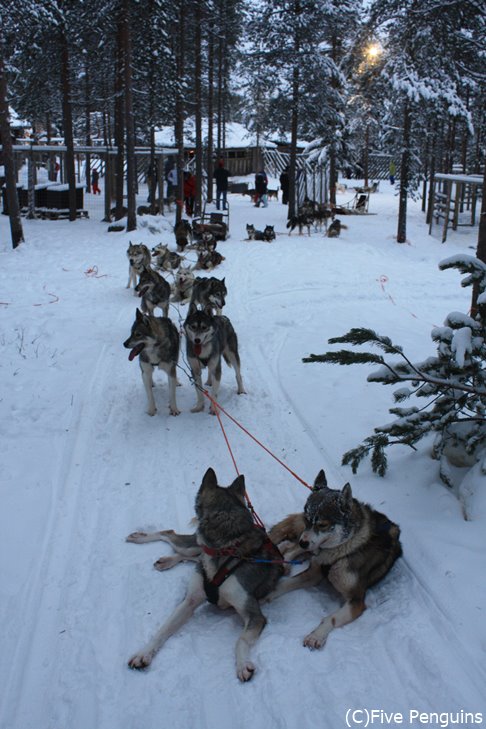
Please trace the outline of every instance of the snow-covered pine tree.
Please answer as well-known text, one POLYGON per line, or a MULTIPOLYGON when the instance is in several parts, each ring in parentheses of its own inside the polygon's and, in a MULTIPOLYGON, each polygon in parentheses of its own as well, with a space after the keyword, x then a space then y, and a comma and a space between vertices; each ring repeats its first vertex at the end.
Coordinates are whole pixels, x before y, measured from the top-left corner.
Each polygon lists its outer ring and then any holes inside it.
POLYGON ((427 130, 420 122, 424 109, 432 110, 438 115, 452 118, 461 117, 469 122, 470 115, 461 93, 462 80, 470 74, 471 49, 474 44, 479 53, 484 53, 484 36, 480 41, 475 33, 478 23, 484 27, 484 12, 481 17, 477 0, 466 0, 460 3, 451 3, 446 0, 373 0, 370 11, 370 25, 380 36, 383 47, 382 75, 389 87, 389 113, 387 123, 390 129, 401 129, 400 139, 396 141, 396 148, 400 153, 401 177, 399 191, 399 208, 397 241, 402 244, 406 239, 407 199, 419 185, 422 164, 417 153, 418 142, 427 130))
POLYGON ((395 358, 390 360, 381 355, 366 351, 339 350, 304 358, 303 362, 321 362, 345 365, 358 364, 377 364, 381 366, 367 377, 368 381, 401 387, 393 391, 395 402, 400 403, 410 398, 420 398, 426 402, 408 407, 395 406, 388 411, 396 417, 392 422, 375 428, 374 433, 365 439, 362 444, 343 454, 343 465, 351 465, 354 473, 365 456, 370 456, 373 471, 384 477, 387 467, 386 449, 393 444, 407 445, 415 449, 416 443, 429 433, 435 432, 434 454, 440 461, 440 476, 446 484, 451 485, 449 462, 459 465, 471 465, 479 458, 483 458, 483 469, 486 474, 486 264, 475 257, 461 254, 450 257, 439 264, 441 270, 454 268, 466 275, 461 286, 474 286, 478 288, 477 315, 473 318, 465 313, 451 312, 445 319, 444 326, 433 328, 431 335, 437 347, 436 355, 414 364, 400 346, 370 329, 354 328, 343 336, 329 339, 330 344, 370 345, 395 358))

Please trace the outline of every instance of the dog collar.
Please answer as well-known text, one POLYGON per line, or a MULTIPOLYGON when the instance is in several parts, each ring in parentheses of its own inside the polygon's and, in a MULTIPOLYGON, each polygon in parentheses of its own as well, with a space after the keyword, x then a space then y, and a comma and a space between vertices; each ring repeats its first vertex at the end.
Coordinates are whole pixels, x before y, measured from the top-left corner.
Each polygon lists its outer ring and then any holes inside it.
POLYGON ((213 557, 232 556, 236 556, 240 545, 237 541, 234 546, 230 547, 222 548, 212 548, 205 545, 202 546, 202 551, 209 556, 213 557))

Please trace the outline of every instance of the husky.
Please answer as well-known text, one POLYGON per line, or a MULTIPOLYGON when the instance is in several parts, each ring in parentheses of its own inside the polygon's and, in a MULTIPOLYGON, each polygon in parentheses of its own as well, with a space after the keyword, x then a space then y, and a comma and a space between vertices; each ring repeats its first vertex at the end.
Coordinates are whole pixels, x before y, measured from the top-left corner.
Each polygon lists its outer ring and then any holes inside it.
POLYGON ((174 228, 174 233, 176 238, 177 252, 183 252, 186 247, 192 244, 193 235, 192 228, 190 224, 186 219, 182 219, 174 228))
POLYGON ((347 229, 346 225, 342 224, 340 220, 336 218, 332 222, 327 231, 327 237, 339 237, 342 229, 347 229))
POLYGON ((129 262, 129 276, 126 288, 130 288, 131 284, 135 288, 138 282, 138 278, 143 270, 150 268, 151 257, 149 249, 143 244, 133 244, 130 242, 127 251, 127 255, 129 262))
POLYGON ((299 213, 288 220, 287 224, 287 228, 289 228, 289 235, 291 235, 292 231, 298 227, 299 229, 299 234, 302 235, 304 227, 306 227, 308 232, 309 237, 312 234, 310 229, 313 222, 313 216, 308 213, 299 213))
POLYGON ((131 361, 139 356, 140 367, 148 401, 147 413, 152 416, 156 413, 156 407, 153 392, 153 369, 158 367, 167 373, 169 384, 169 408, 171 415, 180 415, 176 400, 176 388, 177 384, 176 369, 179 353, 180 339, 178 330, 169 318, 156 317, 142 314, 137 308, 135 321, 132 327, 130 336, 122 345, 130 350, 129 359, 131 361))
POLYGON ((205 250, 200 252, 196 263, 194 267, 195 270, 211 270, 217 266, 226 259, 216 250, 209 251, 205 250))
POLYGON ((258 240, 270 242, 276 238, 276 235, 274 230, 274 226, 267 225, 263 231, 257 230, 251 223, 246 225, 248 240, 258 240))
POLYGON ((169 250, 168 246, 161 243, 152 248, 152 257, 156 259, 154 262, 157 269, 168 271, 177 270, 184 259, 177 253, 169 250))
POLYGON ((286 541, 291 542, 286 554, 287 558, 294 558, 301 552, 311 560, 308 569, 294 576, 281 581, 274 592, 269 596, 269 600, 301 587, 318 585, 325 577, 344 599, 344 605, 334 613, 323 618, 318 626, 304 638, 304 645, 312 649, 321 647, 332 630, 352 622, 362 614, 366 607, 364 601, 366 590, 384 577, 402 552, 399 527, 383 514, 354 498, 348 482, 341 491, 328 488, 325 473, 321 470, 315 480, 313 491, 307 500, 303 513, 290 515, 270 530, 270 538, 277 546, 286 541))
POLYGON ((250 649, 257 640, 266 624, 259 602, 274 589, 282 572, 282 558, 264 530, 254 524, 251 514, 245 503, 245 476, 239 475, 228 488, 219 487, 215 472, 210 467, 205 474, 196 497, 195 508, 198 525, 196 535, 178 535, 171 531, 152 534, 134 533, 128 537, 128 541, 139 543, 160 539, 173 545, 176 550, 188 553, 188 558, 198 560, 185 598, 146 646, 128 661, 129 668, 142 669, 150 665, 155 655, 170 637, 189 620, 196 608, 207 600, 221 608, 233 607, 242 619, 244 626, 236 645, 236 674, 241 682, 249 681, 254 676, 255 666, 250 659, 250 649))
POLYGON ((145 269, 140 275, 139 282, 135 288, 135 290, 141 298, 141 308, 142 312, 153 316, 155 308, 161 308, 164 317, 168 317, 169 301, 171 291, 170 284, 161 276, 155 271, 151 269, 145 269))
MULTIPOLYGON (((225 316, 212 316, 211 309, 199 310, 191 303, 188 315, 184 324, 187 346, 186 351, 187 357, 195 384, 197 399, 196 404, 190 412, 200 412, 204 410, 204 399, 202 388, 201 369, 208 366, 208 379, 207 384, 212 386, 212 398, 217 401, 221 377, 221 362, 222 356, 228 365, 233 366, 235 371, 238 394, 245 394, 240 368, 240 360, 238 350, 237 336, 229 319, 225 316)), ((211 401, 210 414, 217 414, 211 401)))
POLYGON ((183 304, 189 303, 191 301, 193 288, 195 277, 190 266, 183 266, 181 265, 177 272, 172 289, 172 294, 171 301, 183 304))
POLYGON ((313 216, 314 220, 313 221, 315 226, 319 225, 322 229, 323 224, 327 230, 329 220, 334 218, 334 213, 332 209, 323 204, 318 204, 314 212, 313 216))
POLYGON ((195 242, 195 247, 197 251, 202 252, 208 252, 210 253, 216 250, 217 241, 214 235, 207 231, 202 233, 201 237, 195 242))
POLYGON ((225 283, 225 278, 220 280, 215 277, 204 278, 202 277, 197 277, 194 282, 192 293, 191 304, 205 309, 207 308, 214 309, 217 315, 221 315, 225 302, 225 298, 227 294, 227 289, 225 283))

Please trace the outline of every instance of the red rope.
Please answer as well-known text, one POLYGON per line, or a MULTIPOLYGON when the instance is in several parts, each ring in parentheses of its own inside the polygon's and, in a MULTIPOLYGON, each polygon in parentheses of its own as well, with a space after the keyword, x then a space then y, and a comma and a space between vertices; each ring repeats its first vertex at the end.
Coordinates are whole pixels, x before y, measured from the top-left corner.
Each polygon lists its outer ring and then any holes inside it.
MULTIPOLYGON (((239 471, 236 462, 232 449, 219 413, 220 407, 213 398, 210 397, 207 392, 203 390, 203 392, 211 401, 213 409, 218 419, 224 438, 232 459, 237 475, 239 475, 239 471)), ((245 488, 245 498, 247 506, 251 513, 255 523, 259 526, 264 529, 264 524, 254 508, 245 488)))
POLYGON ((307 488, 312 491, 312 487, 300 477, 281 460, 253 435, 240 423, 234 418, 218 403, 212 398, 206 390, 202 389, 203 393, 217 409, 219 409, 235 424, 262 448, 302 484, 307 488))

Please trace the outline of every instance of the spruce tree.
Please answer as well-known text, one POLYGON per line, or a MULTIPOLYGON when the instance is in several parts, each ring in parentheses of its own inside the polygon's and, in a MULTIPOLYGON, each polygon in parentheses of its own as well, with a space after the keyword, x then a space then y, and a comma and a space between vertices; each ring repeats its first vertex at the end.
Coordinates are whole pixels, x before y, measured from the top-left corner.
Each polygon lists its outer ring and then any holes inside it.
POLYGON ((440 473, 443 480, 451 486, 447 456, 452 449, 461 455, 463 462, 486 454, 486 265, 476 257, 459 254, 442 261, 439 266, 441 270, 454 268, 466 275, 461 286, 473 286, 478 290, 477 313, 474 317, 458 312, 451 312, 446 318, 443 327, 435 327, 430 334, 437 347, 436 354, 420 362, 413 363, 400 346, 393 343, 391 339, 370 329, 354 328, 343 336, 329 339, 330 344, 370 345, 384 353, 378 354, 367 351, 338 350, 304 358, 303 362, 321 362, 345 365, 358 364, 373 364, 381 366, 368 376, 367 381, 400 386, 393 394, 396 404, 412 398, 422 398, 422 403, 408 407, 395 406, 388 411, 396 417, 392 422, 374 429, 374 433, 366 438, 362 444, 343 454, 343 465, 351 465, 354 473, 365 456, 370 456, 373 471, 384 477, 387 466, 386 448, 394 444, 408 445, 415 450, 416 443, 429 433, 435 432, 434 454, 441 461, 440 473), (384 355, 393 356, 394 360, 386 359, 384 355))

